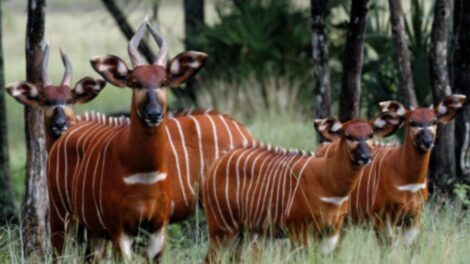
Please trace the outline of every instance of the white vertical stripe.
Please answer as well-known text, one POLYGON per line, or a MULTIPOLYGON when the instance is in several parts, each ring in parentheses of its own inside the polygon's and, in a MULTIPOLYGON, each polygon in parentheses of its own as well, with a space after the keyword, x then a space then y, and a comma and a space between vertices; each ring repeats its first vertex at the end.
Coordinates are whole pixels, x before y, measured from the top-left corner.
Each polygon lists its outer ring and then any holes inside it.
POLYGON ((214 121, 210 115, 209 114, 205 114, 205 115, 209 120, 212 126, 214 138, 214 142, 215 154, 214 160, 216 160, 219 156, 219 152, 218 139, 216 126, 214 121))
POLYGON ((233 137, 231 132, 226 122, 224 117, 222 115, 218 115, 219 119, 221 120, 225 127, 228 133, 229 137, 230 146, 229 147, 231 150, 234 146, 233 141, 233 137))
POLYGON ((103 181, 105 174, 105 169, 107 162, 108 146, 109 148, 110 144, 116 135, 118 135, 121 130, 121 127, 118 127, 114 128, 114 132, 115 131, 112 136, 108 139, 107 143, 104 145, 103 150, 104 155, 103 156, 102 164, 101 169, 102 167, 100 181, 100 185, 98 189, 99 193, 98 192, 99 200, 99 210, 100 214, 98 215, 102 216, 104 215, 103 202, 103 191, 104 187, 103 185, 103 181))
POLYGON ((202 140, 201 130, 200 125, 197 119, 193 116, 187 116, 191 119, 192 119, 195 125, 198 139, 199 150, 200 164, 200 173, 199 178, 201 183, 203 181, 201 181, 204 176, 204 170, 205 166, 204 161, 204 154, 202 140))
POLYGON ((255 170, 257 161, 263 156, 264 156, 268 153, 263 150, 261 150, 259 154, 254 160, 251 167, 251 175, 248 187, 245 193, 246 193, 245 198, 245 204, 243 207, 245 211, 243 214, 244 218, 244 221, 247 222, 250 217, 249 213, 250 211, 250 209, 248 205, 249 203, 249 198, 252 184, 255 178, 254 171, 255 170))
POLYGON ((307 159, 300 171, 297 179, 297 183, 294 189, 291 197, 290 202, 287 209, 287 214, 289 214, 292 206, 293 201, 296 195, 303 173, 306 167, 309 164, 310 160, 315 156, 312 156, 307 159))
POLYGON ((232 122, 238 131, 240 135, 243 139, 243 144, 244 144, 248 143, 247 139, 243 133, 242 132, 238 124, 235 120, 232 120, 232 122))
MULTIPOLYGON (((277 209, 278 209, 277 199, 279 195, 279 188, 281 181, 281 175, 280 175, 287 162, 288 158, 286 155, 282 155, 283 158, 279 161, 279 164, 278 168, 274 171, 273 178, 273 183, 271 188, 270 189, 268 184, 267 189, 271 191, 267 208, 274 214, 270 215, 271 219, 268 219, 268 223, 276 224, 277 209), (273 208, 273 198, 275 192, 276 194, 276 202, 273 208), (276 183, 277 185, 278 188, 276 188, 276 183)), ((261 218, 261 213, 260 216, 258 220, 258 224, 260 224, 261 218)))
MULTIPOLYGON (((243 176, 242 193, 241 197, 242 199, 244 196, 243 191, 247 196, 245 185, 246 187, 247 175, 246 171, 248 162, 253 154, 254 154, 260 150, 258 149, 250 149, 246 151, 248 152, 252 151, 251 152, 244 160, 243 171, 243 176)), ((241 218, 244 222, 245 217, 246 207, 246 205, 240 207, 241 202, 241 198, 238 204, 239 203, 241 218)))
POLYGON ((271 158, 272 160, 269 166, 267 171, 264 174, 260 175, 263 179, 263 180, 259 189, 258 190, 257 201, 254 216, 253 214, 253 219, 255 222, 255 226, 257 226, 257 219, 258 214, 261 214, 262 208, 265 208, 269 213, 270 209, 271 208, 267 208, 266 207, 265 200, 269 186, 270 183, 273 176, 273 172, 279 165, 279 160, 283 158, 283 156, 282 155, 274 154, 271 158), (263 205, 261 209, 259 208, 260 204, 263 205), (262 194, 264 190, 264 195, 262 195, 262 194))
POLYGON ((225 229, 229 231, 230 232, 232 232, 232 230, 225 218, 223 213, 222 212, 218 199, 217 192, 217 187, 216 180, 219 174, 218 173, 218 169, 220 165, 225 159, 226 158, 221 158, 218 162, 213 172, 212 178, 213 186, 213 195, 215 203, 216 203, 219 215, 219 217, 222 221, 225 227, 225 229))
POLYGON ((173 143, 173 142, 168 126, 165 127, 167 135, 173 155, 175 158, 176 167, 181 190, 185 203, 186 206, 189 206, 188 200, 186 196, 185 188, 184 187, 181 173, 181 169, 180 167, 178 154, 173 143))
POLYGON ((187 149, 184 135, 180 123, 177 119, 173 118, 169 119, 173 121, 174 121, 178 129, 181 140, 181 146, 183 150, 184 157, 186 166, 186 182, 191 193, 193 195, 195 194, 194 189, 193 189, 190 177, 190 170, 188 153, 187 149))
MULTIPOLYGON (((225 177, 226 175, 225 191, 225 195, 227 206, 232 222, 235 228, 237 225, 237 224, 234 217, 231 206, 229 194, 230 172, 230 165, 232 160, 235 155, 243 149, 239 149, 232 151, 232 152, 227 162, 226 166, 225 177)), ((235 171, 238 171, 238 167, 235 166, 235 171)))

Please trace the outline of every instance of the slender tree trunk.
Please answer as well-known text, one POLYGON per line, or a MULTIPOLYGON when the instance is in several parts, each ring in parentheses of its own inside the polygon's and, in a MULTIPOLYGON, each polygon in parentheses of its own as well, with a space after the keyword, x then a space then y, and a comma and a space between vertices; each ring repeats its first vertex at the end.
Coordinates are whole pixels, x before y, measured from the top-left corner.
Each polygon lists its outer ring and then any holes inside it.
POLYGON ((409 45, 405 30, 405 19, 400 0, 389 0, 390 15, 391 25, 396 55, 396 65, 398 72, 402 97, 406 105, 416 107, 417 105, 417 101, 414 89, 414 85, 411 64, 409 45))
POLYGON ((342 122, 358 116, 360 108, 361 78, 363 60, 364 42, 368 8, 368 0, 352 0, 351 5, 351 12, 349 22, 347 29, 347 33, 343 63, 343 69, 341 90, 339 112, 339 118, 342 122))
MULTIPOLYGON (((199 48, 194 40, 199 34, 204 24, 204 0, 184 0, 185 30, 185 46, 186 50, 198 50, 199 48)), ((196 94, 195 89, 196 91, 198 83, 195 79, 191 79, 186 85, 186 89, 177 92, 180 93, 180 97, 185 105, 192 104, 197 106, 196 94)))
POLYGON ((470 2, 467 0, 454 0, 454 21, 453 28, 454 35, 453 40, 453 52, 452 56, 453 60, 452 69, 452 82, 455 93, 463 94, 467 96, 467 101, 460 115, 456 116, 455 127, 455 139, 456 163, 457 175, 462 175, 468 183, 470 180, 470 102, 469 104, 470 96, 470 30, 470 2))
MULTIPOLYGON (((22 209, 23 224, 22 229, 23 244, 25 255, 28 256, 35 254, 42 257, 46 251, 48 227, 48 195, 46 175, 46 153, 43 113, 42 108, 26 106, 24 115, 25 119, 25 127, 27 154, 26 174, 25 185, 25 194, 22 209)), ((42 83, 40 71, 40 65, 43 55, 46 6, 46 0, 28 0, 28 17, 26 33, 26 69, 27 81, 41 87, 42 83)))
MULTIPOLYGON (((114 19, 118 27, 128 40, 132 38, 135 32, 132 28, 128 22, 126 17, 114 0, 102 0, 102 2, 108 11, 114 19)), ((139 46, 139 50, 144 56, 146 60, 150 63, 154 62, 155 55, 150 48, 147 42, 143 38, 139 46)))
POLYGON ((9 163, 8 143, 7 128, 7 120, 6 109, 4 73, 3 44, 2 46, 3 34, 2 30, 3 6, 2 1, 0 1, 0 224, 5 224, 14 218, 15 212, 11 182, 11 179, 9 163))
MULTIPOLYGON (((434 103, 436 104, 444 97, 451 94, 451 88, 449 83, 447 59, 449 17, 450 11, 450 1, 446 0, 435 0, 434 18, 431 35, 430 59, 431 73, 431 79, 434 103)), ((454 145, 454 124, 452 123, 444 126, 439 125, 437 130, 435 146, 431 157, 430 168, 430 175, 431 190, 439 192, 448 193, 451 191, 451 187, 455 180, 456 170, 455 166, 454 145)))
MULTIPOLYGON (((331 112, 331 96, 330 73, 328 63, 329 59, 328 50, 328 44, 326 32, 326 20, 329 10, 329 0, 311 0, 311 12, 312 48, 312 52, 314 75, 315 112, 315 118, 325 118, 330 116, 331 112)), ((318 137, 319 142, 323 141, 322 137, 318 137)))

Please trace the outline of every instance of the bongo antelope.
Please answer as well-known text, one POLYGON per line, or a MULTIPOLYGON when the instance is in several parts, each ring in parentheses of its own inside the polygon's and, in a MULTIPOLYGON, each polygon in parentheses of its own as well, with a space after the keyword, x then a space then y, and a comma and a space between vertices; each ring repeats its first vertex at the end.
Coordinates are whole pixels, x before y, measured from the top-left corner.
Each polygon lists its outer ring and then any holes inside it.
POLYGON ((5 88, 7 92, 20 103, 31 107, 38 106, 44 108, 45 117, 44 117, 46 137, 46 147, 49 152, 54 142, 71 126, 76 122, 73 107, 74 104, 84 104, 94 99, 106 85, 105 81, 99 78, 85 77, 76 83, 73 89, 71 88, 72 74, 72 66, 66 54, 61 49, 60 52, 65 69, 62 81, 59 85, 53 85, 48 76, 47 69, 49 53, 49 48, 46 44, 41 66, 41 76, 43 85, 40 88, 26 81, 10 84, 5 88))
POLYGON ((319 126, 327 126, 331 124, 335 132, 341 135, 341 140, 334 143, 335 154, 325 158, 318 158, 314 155, 295 152, 287 152, 256 145, 229 151, 214 163, 204 179, 202 185, 203 203, 207 216, 210 244, 207 260, 213 262, 218 250, 237 239, 245 228, 250 233, 273 234, 277 236, 288 234, 295 241, 305 245, 308 240, 307 231, 322 237, 321 250, 326 253, 332 251, 338 242, 339 230, 348 211, 349 196, 363 170, 364 165, 371 161, 369 142, 374 133, 384 136, 395 130, 394 120, 389 118, 384 126, 373 126, 381 116, 370 122, 357 120, 350 121, 343 124, 335 120, 316 120, 315 124, 319 126))
POLYGON ((169 121, 166 117, 166 87, 179 85, 195 74, 204 64, 206 54, 192 51, 183 52, 170 61, 167 68, 168 46, 166 40, 144 20, 128 45, 128 52, 134 69, 129 69, 124 61, 116 56, 111 55, 96 57, 91 60, 92 67, 108 81, 119 87, 130 87, 132 91, 131 109, 129 123, 124 117, 120 120, 106 117, 99 114, 86 114, 57 141, 54 145, 49 156, 48 179, 51 208, 50 221, 53 249, 60 254, 63 248, 64 240, 65 224, 68 219, 75 219, 87 229, 91 241, 104 238, 109 239, 114 243, 116 249, 126 258, 131 257, 131 248, 133 240, 140 228, 146 230, 150 235, 146 254, 149 259, 158 259, 162 251, 165 239, 165 228, 169 220, 171 196, 171 184, 168 177, 168 158, 165 152, 168 142, 166 130, 169 121), (160 48, 160 52, 152 65, 144 65, 137 50, 138 45, 147 28, 160 48))
POLYGON ((168 177, 172 187, 172 197, 170 222, 174 222, 186 219, 195 213, 195 209, 198 204, 200 193, 200 184, 205 172, 216 159, 226 151, 233 148, 240 147, 249 142, 253 142, 253 137, 246 127, 230 117, 213 110, 196 110, 183 113, 176 113, 175 116, 168 118, 166 125, 166 132, 168 140, 166 153, 168 156, 168 177))
MULTIPOLYGON (((395 227, 402 226, 403 241, 406 246, 414 243, 420 231, 420 217, 422 213, 424 204, 428 200, 427 178, 428 168, 431 152, 435 139, 436 128, 438 124, 446 124, 454 118, 464 103, 466 97, 462 95, 451 95, 446 97, 438 105, 428 108, 406 109, 401 103, 394 101, 380 102, 382 110, 400 118, 405 123, 405 136, 403 145, 385 146, 377 146, 372 149, 373 159, 371 164, 367 165, 364 170, 363 176, 359 179, 358 184, 349 197, 350 203, 350 215, 354 223, 370 221, 374 226, 378 234, 387 231, 389 235, 393 235, 395 227)), ((327 156, 334 152, 329 144, 322 144, 315 154, 322 156, 327 156)), ((320 127, 316 129, 325 137, 330 140, 338 139, 338 136, 328 132, 328 128, 320 127)), ((375 120, 377 126, 383 124, 387 120, 375 120)))

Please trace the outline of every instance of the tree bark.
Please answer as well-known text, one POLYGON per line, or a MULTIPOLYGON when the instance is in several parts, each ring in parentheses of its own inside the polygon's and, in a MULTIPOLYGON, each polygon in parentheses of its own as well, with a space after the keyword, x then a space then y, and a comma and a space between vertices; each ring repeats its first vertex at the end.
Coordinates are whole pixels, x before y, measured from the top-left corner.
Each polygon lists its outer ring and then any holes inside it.
MULTIPOLYGON (((204 24, 204 0, 184 0, 184 9, 185 37, 185 46, 186 50, 199 50, 200 48, 194 41, 201 31, 202 27, 204 24)), ((177 91, 178 96, 184 105, 192 104, 197 106, 196 91, 198 83, 195 79, 190 79, 186 85, 186 89, 177 91)))
MULTIPOLYGON (((312 53, 314 76, 315 114, 314 112, 315 118, 325 118, 331 116, 331 92, 330 73, 328 63, 329 59, 328 48, 328 44, 326 32, 326 18, 329 12, 329 0, 311 0, 311 12, 312 48, 312 53)), ((322 137, 318 137, 319 142, 323 141, 322 137)))
POLYGON ((411 64, 410 53, 408 41, 405 30, 405 19, 400 0, 389 0, 390 15, 391 25, 396 55, 396 66, 398 71, 401 94, 404 102, 407 106, 417 107, 417 101, 414 89, 414 85, 411 64))
MULTIPOLYGON (((128 22, 126 17, 114 0, 102 0, 102 2, 108 11, 114 19, 117 25, 121 31, 126 37, 129 41, 135 33, 135 32, 132 28, 128 22)), ((154 61, 155 55, 150 48, 147 42, 143 38, 139 45, 139 50, 144 56, 147 62, 151 63, 154 61)))
MULTIPOLYGON (((0 26, 0 224, 2 225, 12 220, 15 215, 15 209, 13 199, 9 161, 8 144, 7 121, 6 109, 4 71, 3 47, 2 43, 3 37, 2 27, 0 26)), ((2 1, 0 1, 0 24, 2 26, 3 10, 2 1)))
POLYGON ((358 116, 360 108, 361 78, 362 68, 363 62, 364 42, 368 8, 368 0, 352 0, 351 5, 351 11, 349 23, 347 29, 347 33, 343 63, 343 68, 339 112, 339 119, 342 121, 346 121, 358 116))
MULTIPOLYGON (((444 97, 451 94, 451 89, 449 81, 448 72, 447 57, 449 16, 450 12, 450 1, 446 0, 435 0, 434 18, 431 35, 430 58, 431 79, 434 103, 436 104, 444 97)), ((431 156, 429 177, 432 191, 442 193, 448 193, 452 191, 452 185, 456 179, 456 175, 454 149, 454 126, 453 122, 447 125, 439 125, 437 130, 435 146, 431 156)))
MULTIPOLYGON (((25 184, 25 194, 22 209, 23 224, 22 229, 23 244, 25 255, 28 256, 35 254, 40 257, 44 256, 46 251, 48 227, 48 195, 46 173, 46 162, 47 154, 45 142, 44 117, 43 109, 39 107, 30 107, 26 106, 24 114, 25 120, 25 127, 27 154, 27 158, 25 184)), ((28 0, 28 16, 26 34, 26 69, 27 81, 34 84, 38 87, 42 87, 42 82, 40 68, 43 54, 44 42, 45 19, 46 11, 46 0, 28 0)))
POLYGON ((469 101, 470 97, 470 30, 470 2, 466 0, 454 0, 454 19, 453 30, 454 34, 453 41, 453 52, 452 57, 453 61, 452 66, 452 82, 455 93, 467 95, 467 100, 462 111, 456 118, 455 125, 455 141, 456 163, 456 169, 457 175, 462 175, 467 182, 470 183, 470 105, 469 101))

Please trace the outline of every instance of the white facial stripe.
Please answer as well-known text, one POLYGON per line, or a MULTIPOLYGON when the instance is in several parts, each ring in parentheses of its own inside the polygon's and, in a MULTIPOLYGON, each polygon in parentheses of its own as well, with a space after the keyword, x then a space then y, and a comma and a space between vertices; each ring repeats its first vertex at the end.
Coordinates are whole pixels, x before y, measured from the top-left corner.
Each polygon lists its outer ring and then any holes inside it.
POLYGON ((117 70, 120 75, 125 76, 128 74, 128 70, 126 66, 122 63, 120 63, 122 62, 118 63, 117 70))
POLYGON ((339 206, 341 205, 349 199, 349 196, 344 196, 346 197, 320 197, 320 200, 327 203, 333 204, 339 206))
POLYGON ((417 183, 419 184, 415 184, 401 185, 397 186, 397 189, 401 191, 408 191, 414 193, 426 188, 426 183, 417 183))
POLYGON ((128 176, 123 179, 126 184, 131 185, 139 184, 150 185, 154 184, 165 179, 166 179, 167 175, 166 173, 158 172, 160 171, 156 171, 154 172, 138 173, 128 176))

